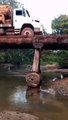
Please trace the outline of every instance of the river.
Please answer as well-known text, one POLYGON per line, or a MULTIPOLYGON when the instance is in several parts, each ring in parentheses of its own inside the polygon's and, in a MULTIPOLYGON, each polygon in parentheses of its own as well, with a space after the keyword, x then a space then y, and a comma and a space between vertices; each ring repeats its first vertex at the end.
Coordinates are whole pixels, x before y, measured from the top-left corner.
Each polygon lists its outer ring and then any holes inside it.
MULTIPOLYGON (((24 74, 21 70, 21 75, 20 72, 20 68, 18 73, 18 71, 10 71, 12 70, 6 72, 5 70, 0 71, 0 111, 8 110, 11 111, 16 111, 29 113, 37 116, 41 119, 39 120, 68 120, 68 98, 66 99, 61 99, 61 98, 59 95, 58 97, 54 95, 48 94, 47 94, 44 92, 40 91, 40 88, 32 89, 28 88, 26 84, 25 79, 23 75, 24 74)), ((49 79, 44 75, 46 77, 43 77, 43 82, 45 85, 45 80, 46 78, 49 79)), ((52 73, 51 74, 52 76, 52 73)), ((50 75, 49 76, 50 78, 50 75)))

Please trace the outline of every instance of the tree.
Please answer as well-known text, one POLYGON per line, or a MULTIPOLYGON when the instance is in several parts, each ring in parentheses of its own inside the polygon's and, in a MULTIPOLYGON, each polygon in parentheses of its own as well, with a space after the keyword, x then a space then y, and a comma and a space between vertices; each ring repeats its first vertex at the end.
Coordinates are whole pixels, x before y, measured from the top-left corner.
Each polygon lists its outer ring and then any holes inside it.
POLYGON ((33 56, 34 52, 32 49, 26 50, 28 49, 8 49, 6 50, 1 50, 0 55, 0 63, 6 63, 19 64, 32 64, 33 60, 33 56))
POLYGON ((18 6, 18 2, 15 0, 0 0, 0 4, 8 4, 14 7, 17 7, 18 6))
POLYGON ((68 15, 60 15, 59 17, 54 19, 53 21, 52 19, 52 23, 51 26, 54 34, 67 34, 68 32, 68 15))
MULTIPOLYGON (((52 19, 52 25, 51 25, 53 32, 53 34, 68 34, 68 15, 60 15, 59 17, 54 19, 53 21, 52 19)), ((67 67, 68 69, 68 51, 60 50, 58 53, 58 62, 61 67, 66 68, 67 67)))

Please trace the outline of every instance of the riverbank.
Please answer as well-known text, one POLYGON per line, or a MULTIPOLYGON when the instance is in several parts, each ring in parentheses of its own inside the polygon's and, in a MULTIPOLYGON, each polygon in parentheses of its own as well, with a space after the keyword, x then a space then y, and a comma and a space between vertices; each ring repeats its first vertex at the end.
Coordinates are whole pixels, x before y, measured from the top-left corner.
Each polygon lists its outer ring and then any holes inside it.
POLYGON ((67 97, 68 97, 68 77, 65 78, 61 80, 52 81, 52 88, 55 90, 57 95, 60 95, 64 97, 64 98, 67 97))
POLYGON ((0 112, 0 120, 39 120, 39 118, 35 116, 30 114, 24 113, 13 111, 2 111, 4 112, 0 112))
MULTIPOLYGON (((14 75, 20 75, 18 76, 22 75, 20 76, 24 75, 24 77, 27 73, 32 71, 32 65, 25 65, 27 64, 23 65, 19 65, 7 64, 0 64, 0 71, 3 71, 12 73, 14 75)), ((42 73, 50 73, 48 72, 53 73, 59 73, 57 72, 62 73, 67 73, 68 75, 68 69, 66 68, 64 69, 60 68, 60 66, 56 64, 49 65, 51 64, 47 64, 45 65, 40 65, 41 74, 42 73)))

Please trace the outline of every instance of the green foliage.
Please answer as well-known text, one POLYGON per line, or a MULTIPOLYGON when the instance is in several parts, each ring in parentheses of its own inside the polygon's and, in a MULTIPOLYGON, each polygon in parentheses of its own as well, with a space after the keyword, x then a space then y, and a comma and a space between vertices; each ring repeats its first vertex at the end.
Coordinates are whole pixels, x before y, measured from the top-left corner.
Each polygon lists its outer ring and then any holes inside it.
POLYGON ((5 59, 5 51, 4 53, 1 49, 0 54, 0 63, 4 62, 2 63, 6 62, 5 61, 4 57, 5 59))
POLYGON ((46 52, 45 50, 41 57, 41 64, 53 64, 58 62, 58 60, 57 53, 54 52, 50 50, 47 50, 46 52))
POLYGON ((18 4, 17 0, 0 0, 0 4, 8 4, 14 7, 17 7, 18 5, 18 4))
POLYGON ((58 64, 63 68, 68 68, 68 51, 67 50, 63 51, 65 50, 61 50, 58 52, 58 56, 59 60, 58 58, 58 64))
MULTIPOLYGON (((5 63, 20 64, 32 64, 33 60, 34 50, 30 49, 29 50, 27 49, 8 49, 6 50, 0 50, 0 63, 5 63)), ((43 64, 54 64, 55 63, 60 65, 60 67, 64 68, 68 68, 68 51, 60 50, 61 51, 56 51, 46 50, 48 51, 43 51, 41 57, 41 61, 40 59, 42 65, 43 64)))
POLYGON ((33 53, 34 53, 32 49, 29 50, 25 49, 8 49, 6 50, 1 50, 0 53, 0 63, 6 63, 19 64, 31 64, 33 59, 33 53))
POLYGON ((67 34, 68 32, 68 15, 60 15, 59 17, 54 19, 53 21, 52 19, 52 25, 51 26, 54 34, 67 34))
MULTIPOLYGON (((52 19, 52 26, 53 34, 68 34, 68 15, 60 15, 59 17, 54 19, 53 21, 52 19)), ((67 67, 68 69, 68 51, 67 51, 62 50, 58 52, 58 62, 61 67, 65 67, 66 68, 67 67)))
MULTIPOLYGON (((6 50, 1 50, 0 53, 0 63, 6 63, 19 64, 32 64, 33 60, 34 52, 35 51, 31 49, 27 50, 29 49, 8 49, 6 50)), ((41 60, 41 64, 48 64, 57 63, 57 59, 58 57, 56 56, 58 55, 53 52, 48 50, 49 51, 44 51, 44 53, 42 53, 41 60)))
POLYGON ((66 50, 53 51, 47 50, 49 51, 46 51, 42 54, 41 59, 41 64, 55 64, 53 63, 60 64, 58 65, 62 68, 68 68, 68 51, 66 50))

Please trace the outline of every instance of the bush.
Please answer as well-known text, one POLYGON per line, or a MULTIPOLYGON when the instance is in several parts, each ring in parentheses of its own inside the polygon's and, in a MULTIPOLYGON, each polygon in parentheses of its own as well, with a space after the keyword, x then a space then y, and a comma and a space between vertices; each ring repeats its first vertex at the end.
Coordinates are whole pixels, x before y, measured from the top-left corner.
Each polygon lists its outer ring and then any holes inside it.
POLYGON ((41 64, 53 64, 57 63, 58 60, 57 53, 56 53, 51 50, 47 50, 46 52, 45 50, 43 54, 42 52, 41 60, 41 64))
POLYGON ((66 50, 60 50, 58 53, 58 64, 59 64, 61 68, 68 68, 68 51, 66 50))

